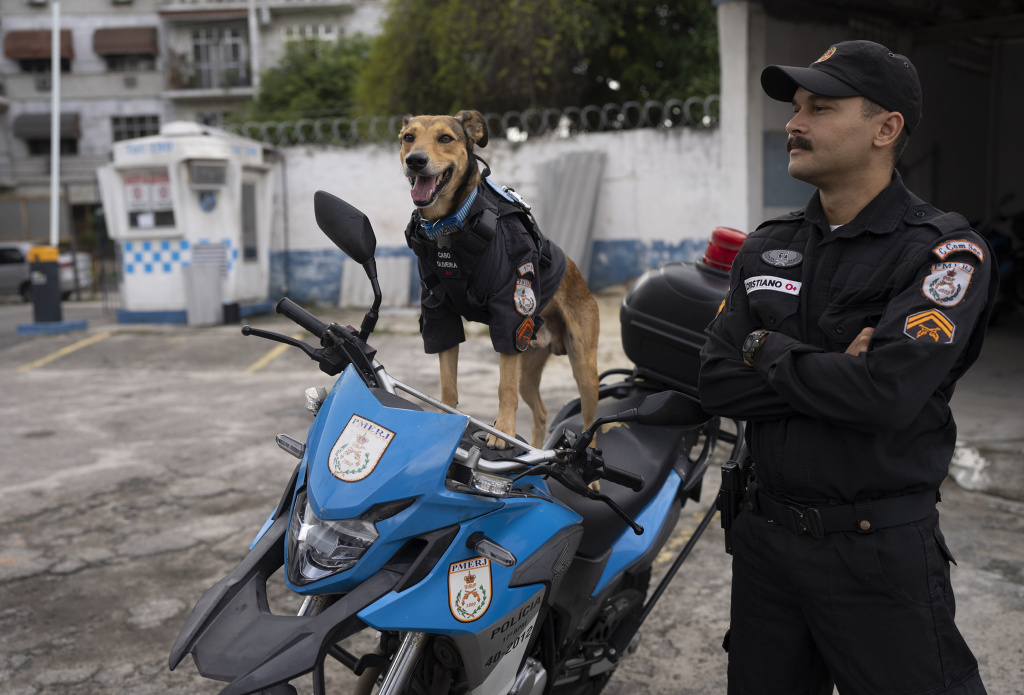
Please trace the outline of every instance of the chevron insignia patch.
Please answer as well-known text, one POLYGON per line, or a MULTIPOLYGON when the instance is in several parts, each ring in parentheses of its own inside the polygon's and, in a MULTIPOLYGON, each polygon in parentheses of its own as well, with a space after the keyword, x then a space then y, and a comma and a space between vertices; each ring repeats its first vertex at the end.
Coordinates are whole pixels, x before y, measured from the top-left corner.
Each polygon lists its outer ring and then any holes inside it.
POLYGON ((931 340, 938 343, 948 343, 952 342, 955 330, 955 324, 940 311, 934 309, 909 315, 905 323, 904 333, 915 340, 931 340))

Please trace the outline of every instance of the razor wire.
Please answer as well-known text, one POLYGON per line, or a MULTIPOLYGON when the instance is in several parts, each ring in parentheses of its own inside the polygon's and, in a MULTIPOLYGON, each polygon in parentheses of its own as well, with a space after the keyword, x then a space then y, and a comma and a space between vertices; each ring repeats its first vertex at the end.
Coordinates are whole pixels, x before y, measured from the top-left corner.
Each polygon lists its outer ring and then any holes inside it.
MULTIPOLYGON (((563 138, 585 133, 622 131, 648 128, 666 130, 682 127, 708 129, 718 126, 720 95, 681 99, 633 101, 557 109, 551 108, 532 108, 484 115, 491 138, 504 138, 512 142, 520 142, 532 137, 550 136, 563 138)), ((276 146, 322 145, 347 147, 391 141, 400 132, 404 116, 393 115, 372 117, 328 117, 262 122, 253 121, 225 125, 224 129, 241 136, 276 146)))

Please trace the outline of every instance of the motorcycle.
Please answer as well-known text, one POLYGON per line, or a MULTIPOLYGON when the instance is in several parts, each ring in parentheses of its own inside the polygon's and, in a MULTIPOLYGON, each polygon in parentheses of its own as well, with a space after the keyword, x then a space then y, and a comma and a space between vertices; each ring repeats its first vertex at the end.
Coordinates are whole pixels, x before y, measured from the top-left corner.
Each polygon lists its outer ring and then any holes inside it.
POLYGON ((715 514, 712 506, 655 590, 648 596, 653 562, 670 537, 686 501, 699 499, 702 479, 719 438, 739 444, 740 437, 721 430, 693 396, 673 390, 652 371, 618 369, 602 374, 597 418, 584 429, 578 398, 561 408, 540 450, 454 409, 390 375, 368 341, 376 325, 382 300, 373 256, 377 244, 368 218, 346 202, 320 190, 313 199, 318 225, 333 242, 366 270, 375 298, 359 329, 325 323, 285 297, 275 309, 320 339, 320 347, 246 325, 241 333, 293 345, 314 360, 325 374, 339 377, 331 389, 308 389, 307 408, 316 415, 304 442, 279 434, 276 443, 299 460, 280 500, 239 565, 200 597, 173 646, 168 663, 172 671, 189 652, 202 676, 226 682, 223 695, 297 693, 290 681, 311 672, 314 695, 325 693, 325 661, 331 657, 358 676, 355 692, 496 695, 597 694, 623 659, 637 648, 640 627, 715 514), (305 598, 297 615, 274 615, 268 605, 267 582, 282 566, 286 588, 305 598), (352 654, 339 643, 367 628, 379 632, 377 648, 368 654, 352 654), (485 446, 488 433, 503 439, 511 448, 495 451, 485 446))

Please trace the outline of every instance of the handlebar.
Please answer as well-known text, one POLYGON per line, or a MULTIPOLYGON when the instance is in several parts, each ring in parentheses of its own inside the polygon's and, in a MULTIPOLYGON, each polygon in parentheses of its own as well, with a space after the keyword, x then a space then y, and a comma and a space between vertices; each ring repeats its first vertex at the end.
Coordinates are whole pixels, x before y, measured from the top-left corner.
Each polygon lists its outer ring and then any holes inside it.
POLYGON ((283 315, 307 330, 321 340, 327 331, 329 326, 288 298, 284 297, 276 304, 276 312, 283 315))
POLYGON ((644 488, 645 484, 643 477, 623 469, 605 463, 601 472, 601 478, 626 487, 636 492, 640 491, 644 488))

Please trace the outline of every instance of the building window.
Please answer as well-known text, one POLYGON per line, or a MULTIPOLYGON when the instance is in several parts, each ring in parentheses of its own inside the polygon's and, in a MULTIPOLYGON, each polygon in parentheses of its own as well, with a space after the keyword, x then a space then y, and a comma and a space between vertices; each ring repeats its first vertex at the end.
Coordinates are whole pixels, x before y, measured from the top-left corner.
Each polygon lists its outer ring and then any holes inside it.
POLYGON ((339 31, 337 26, 329 24, 293 24, 282 27, 282 37, 285 42, 292 41, 313 40, 336 41, 339 35, 339 31))
MULTIPOLYGON (((51 155, 51 139, 26 139, 30 155, 51 155)), ((78 140, 69 138, 61 138, 60 143, 60 155, 78 155, 78 140)))
POLYGON ((159 134, 160 120, 159 115, 138 115, 136 116, 115 116, 111 118, 113 138, 114 142, 122 140, 159 134))
POLYGON ((241 28, 204 28, 193 30, 192 35, 193 57, 197 88, 218 88, 250 85, 247 44, 241 28))
POLYGON ((108 71, 113 72, 128 72, 151 71, 155 70, 156 66, 155 56, 150 54, 125 54, 123 55, 109 55, 105 56, 108 71))
MULTIPOLYGON (((43 59, 22 59, 18 61, 20 68, 22 72, 38 74, 51 73, 51 58, 45 58, 43 59)), ((60 72, 65 73, 70 72, 70 59, 62 58, 60 61, 60 72)))

